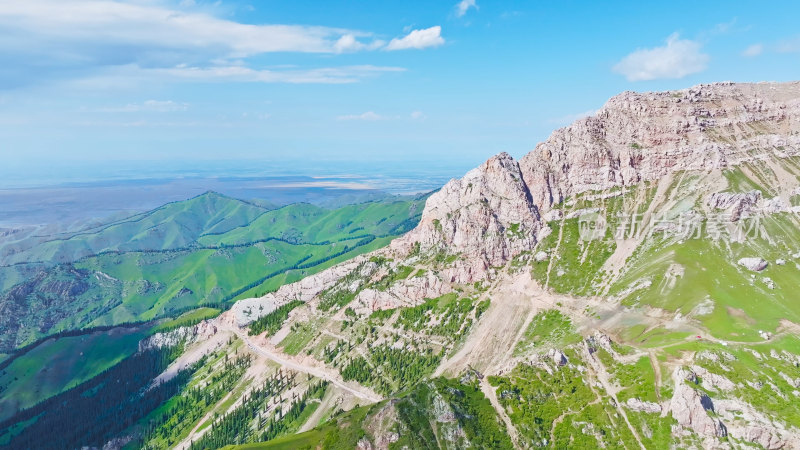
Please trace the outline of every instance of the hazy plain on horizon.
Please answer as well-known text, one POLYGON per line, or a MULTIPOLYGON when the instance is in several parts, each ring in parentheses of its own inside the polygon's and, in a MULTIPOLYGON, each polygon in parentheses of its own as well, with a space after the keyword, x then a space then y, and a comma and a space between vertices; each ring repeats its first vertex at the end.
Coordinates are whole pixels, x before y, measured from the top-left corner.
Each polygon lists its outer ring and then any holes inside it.
POLYGON ((10 228, 41 225, 56 225, 60 228, 79 226, 87 220, 101 221, 149 210, 170 202, 184 200, 209 191, 273 207, 300 202, 305 202, 327 207, 382 198, 388 195, 411 195, 435 190, 452 178, 460 176, 475 165, 473 160, 399 164, 383 164, 367 162, 256 160, 202 161, 135 161, 91 163, 75 162, 66 167, 63 163, 27 168, 6 166, 0 169, 0 227, 10 228))

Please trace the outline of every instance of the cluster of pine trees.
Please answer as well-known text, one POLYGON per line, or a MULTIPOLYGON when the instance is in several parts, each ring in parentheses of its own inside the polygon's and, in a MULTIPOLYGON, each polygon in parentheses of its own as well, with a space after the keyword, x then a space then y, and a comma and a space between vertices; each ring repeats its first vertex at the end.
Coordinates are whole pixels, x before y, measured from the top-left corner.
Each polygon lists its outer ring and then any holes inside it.
POLYGON ((423 351, 410 351, 394 348, 386 345, 370 348, 370 355, 375 364, 381 367, 384 372, 395 382, 398 390, 412 386, 433 370, 438 364, 441 359, 442 354, 434 354, 430 348, 423 351))
MULTIPOLYGON (((210 407, 215 405, 234 388, 251 364, 253 358, 248 355, 229 360, 227 353, 222 369, 213 373, 208 381, 203 385, 184 390, 180 395, 176 395, 161 412, 151 419, 142 432, 142 447, 146 449, 153 449, 171 447, 180 440, 182 435, 202 417, 210 407)), ((208 355, 204 355, 195 365, 199 367, 204 367, 208 359, 208 355)))
POLYGON ((346 341, 342 340, 337 340, 336 344, 332 346, 330 345, 326 346, 323 350, 323 360, 328 364, 332 363, 335 358, 343 351, 348 351, 352 350, 352 344, 346 341))
POLYGON ((348 381, 353 380, 363 384, 373 386, 379 391, 385 394, 389 394, 414 385, 436 367, 441 359, 443 353, 435 354, 430 348, 411 351, 396 348, 386 345, 370 348, 369 354, 371 362, 360 356, 355 357, 342 369, 341 374, 344 380, 348 381))
POLYGON ((250 325, 248 335, 258 335, 265 331, 266 331, 268 336, 271 336, 279 330, 293 309, 303 304, 303 302, 298 300, 293 300, 283 305, 282 305, 269 313, 257 319, 250 325))
POLYGON ((259 387, 243 397, 241 405, 213 423, 210 429, 198 440, 192 443, 191 449, 221 448, 227 445, 266 441, 291 431, 295 422, 307 407, 310 400, 315 398, 320 399, 324 394, 329 383, 325 380, 311 385, 302 396, 293 395, 288 409, 284 412, 282 408, 284 402, 283 393, 296 386, 296 373, 288 373, 280 369, 259 387))

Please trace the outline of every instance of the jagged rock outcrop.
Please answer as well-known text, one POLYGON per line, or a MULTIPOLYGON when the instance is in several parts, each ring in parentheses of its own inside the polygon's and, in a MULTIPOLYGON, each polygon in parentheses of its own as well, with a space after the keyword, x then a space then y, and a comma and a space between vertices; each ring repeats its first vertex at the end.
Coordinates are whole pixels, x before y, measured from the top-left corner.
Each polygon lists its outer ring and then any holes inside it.
POLYGON ((746 257, 738 260, 738 264, 748 269, 748 270, 758 272, 764 270, 768 266, 768 262, 762 258, 756 257, 746 257))
MULTIPOLYGON (((392 242, 389 248, 373 253, 404 259, 420 249, 460 256, 438 274, 445 283, 465 284, 494 277, 496 270, 520 253, 534 249, 539 237, 549 231, 541 217, 560 217, 551 207, 569 196, 588 191, 631 185, 647 180, 655 180, 677 171, 707 171, 724 168, 765 156, 784 157, 800 154, 800 82, 747 84, 721 83, 699 86, 679 91, 651 93, 626 92, 611 99, 594 116, 585 118, 557 131, 518 162, 505 152, 494 156, 461 178, 452 180, 428 199, 420 222, 415 229, 392 242)), ((352 271, 355 266, 350 260, 259 299, 242 300, 234 308, 235 322, 241 326, 293 299, 308 301, 352 271)), ((380 308, 418 302, 435 291, 443 294, 448 288, 422 289, 402 281, 407 297, 398 303, 394 299, 398 293, 365 292, 359 299, 361 305, 380 308)), ((715 194, 708 201, 712 208, 732 208, 738 218, 756 203, 765 203, 755 191, 742 194, 715 194)), ((540 261, 547 254, 537 254, 540 261)))
MULTIPOLYGON (((778 157, 800 154, 800 83, 770 83, 750 84, 716 83, 673 92, 645 93, 626 92, 613 98, 593 116, 585 118, 557 131, 517 163, 505 153, 495 156, 460 179, 454 180, 428 199, 422 220, 416 229, 393 243, 394 248, 408 250, 417 241, 425 248, 438 247, 462 254, 471 267, 474 279, 484 275, 481 265, 500 266, 519 252, 533 248, 543 215, 552 219, 552 206, 575 194, 656 180, 676 171, 707 171, 724 168, 757 158, 765 153, 778 157)), ((708 202, 714 208, 732 209, 732 220, 736 220, 762 199, 755 191, 742 194, 715 194, 708 202)))
POLYGON ((561 366, 567 365, 569 361, 567 357, 564 353, 557 349, 551 348, 547 354, 547 358, 551 359, 556 365, 561 366))
MULTIPOLYGON (((760 426, 750 426, 746 427, 739 438, 751 442, 761 445, 764 448, 769 450, 787 448, 787 442, 774 433, 768 428, 760 426)), ((797 448, 796 445, 791 448, 797 448)))
POLYGON ((362 255, 329 268, 316 274, 308 276, 297 282, 283 286, 273 293, 269 293, 261 297, 245 299, 236 302, 232 308, 223 315, 223 320, 227 320, 238 326, 244 326, 260 317, 269 313, 280 306, 294 299, 307 302, 318 296, 321 292, 335 285, 338 281, 357 268, 363 263, 368 260, 367 256, 362 255))
POLYGON ((798 154, 800 147, 800 82, 747 84, 721 83, 702 85, 680 91, 649 93, 626 92, 610 99, 594 116, 581 119, 569 126, 555 131, 549 138, 520 160, 520 166, 525 182, 530 188, 534 205, 543 213, 569 196, 581 192, 635 184, 642 181, 658 179, 672 172, 685 170, 706 171, 731 166, 757 157, 758 153, 769 152, 779 157, 798 154))
MULTIPOLYGON (((670 402, 669 410, 679 425, 692 430, 701 435, 708 436, 723 437, 727 435, 727 430, 724 424, 718 419, 712 417, 707 413, 714 410, 713 402, 707 395, 682 382, 678 381, 674 390, 673 396, 670 402)), ((677 380, 683 379, 679 373, 677 380)))
POLYGON ((181 327, 170 331, 157 333, 139 342, 139 351, 169 347, 177 344, 183 342, 188 345, 200 341, 205 340, 218 332, 217 327, 212 320, 205 320, 192 326, 181 327))
POLYGON ((717 413, 726 421, 728 433, 732 438, 756 443, 767 449, 795 449, 800 448, 800 435, 795 427, 788 428, 779 421, 767 416, 749 404, 737 399, 722 399, 715 402, 717 413))
POLYGON ((439 248, 450 253, 461 253, 464 261, 470 261, 485 273, 485 266, 500 266, 521 251, 532 249, 536 243, 536 234, 540 228, 540 218, 539 213, 530 196, 530 191, 523 178, 518 163, 506 152, 493 157, 477 168, 469 172, 462 179, 453 179, 428 199, 419 225, 405 236, 392 243, 392 248, 408 251, 414 243, 419 243, 423 249, 439 248))
POLYGON ((760 191, 753 190, 745 193, 734 193, 720 192, 712 194, 707 200, 707 204, 711 209, 727 210, 731 213, 730 221, 734 222, 739 220, 743 215, 747 215, 756 207, 762 196, 760 191))
POLYGON ((644 401, 637 398, 629 398, 625 404, 628 408, 634 411, 639 412, 644 412, 649 413, 660 414, 662 410, 661 406, 657 403, 653 402, 644 401))
POLYGON ((413 306, 421 299, 438 297, 450 291, 451 287, 438 276, 430 271, 425 276, 408 278, 392 285, 387 290, 365 289, 356 295, 354 310, 360 314, 368 314, 376 310, 391 309, 401 306, 413 306))
MULTIPOLYGON (((721 83, 672 92, 654 93, 627 92, 613 98, 596 114, 557 131, 519 161, 502 152, 459 179, 454 179, 428 198, 419 226, 383 249, 338 265, 258 299, 241 300, 222 318, 241 326, 293 299, 310 302, 312 309, 331 293, 348 292, 344 298, 357 314, 415 304, 475 281, 490 279, 516 255, 537 249, 524 257, 539 262, 558 261, 559 252, 536 248, 537 241, 552 230, 543 223, 548 220, 570 219, 597 211, 587 207, 565 211, 553 209, 554 205, 584 192, 631 186, 646 181, 655 181, 680 171, 712 172, 713 189, 698 191, 698 195, 716 192, 724 187, 720 170, 757 159, 770 161, 800 154, 800 83, 750 84, 721 83), (429 272, 380 284, 381 278, 400 265, 429 272), (380 264, 368 262, 379 256, 380 264)), ((746 405, 738 405, 721 394, 741 388, 737 378, 711 372, 699 366, 673 372, 673 397, 662 405, 633 398, 623 405, 630 410, 672 416, 677 422, 676 430, 691 430, 710 442, 729 435, 770 448, 785 446, 795 436, 759 415, 746 405)), ((733 222, 753 213, 791 211, 788 198, 765 199, 760 191, 718 192, 691 203, 693 208, 705 202, 706 210, 727 210, 733 222)), ((579 367, 580 358, 571 362, 564 352, 553 349, 546 354, 535 354, 525 362, 550 374, 566 368, 579 367)), ((584 342, 587 355, 602 349, 623 365, 638 361, 642 354, 620 354, 607 335, 597 331, 584 342)), ((764 271, 768 262, 754 254, 737 262, 750 271, 764 271)), ((725 361, 736 359, 732 354, 707 352, 697 357, 714 362, 726 371, 725 361)), ((702 316, 713 312, 714 300, 707 298, 691 315, 702 316)), ((669 265, 666 280, 674 280, 685 274, 683 265, 669 265)), ((601 199, 617 195, 634 188, 589 194, 601 199)), ((778 389, 773 383, 753 380, 759 387, 778 389)), ((638 288, 651 286, 653 279, 637 280, 638 288)), ((793 386, 800 385, 789 373, 783 378, 793 386)), ((684 211, 685 215, 700 218, 699 211, 684 211)), ((435 416, 448 423, 451 417, 444 413, 435 416)), ((770 279, 758 277, 759 281, 770 285, 770 279)), ((797 181, 789 178, 788 187, 797 181)), ((657 187, 660 192, 668 183, 657 187)))
POLYGON ((705 389, 711 391, 717 390, 715 391, 726 392, 731 391, 736 388, 735 384, 725 377, 721 375, 711 372, 700 366, 694 365, 691 370, 701 381, 701 386, 705 389))

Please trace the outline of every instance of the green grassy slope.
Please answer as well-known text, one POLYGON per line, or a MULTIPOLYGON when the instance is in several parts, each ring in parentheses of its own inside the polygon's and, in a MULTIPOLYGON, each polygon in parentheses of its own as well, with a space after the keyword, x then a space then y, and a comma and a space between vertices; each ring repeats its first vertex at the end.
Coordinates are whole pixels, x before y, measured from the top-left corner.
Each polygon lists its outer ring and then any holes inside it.
POLYGON ((236 228, 226 233, 205 235, 197 241, 202 245, 235 245, 250 242, 276 238, 294 242, 306 242, 311 243, 334 242, 368 234, 380 236, 406 231, 413 227, 417 222, 412 218, 421 213, 423 203, 415 201, 387 201, 385 202, 372 202, 346 206, 333 210, 328 210, 311 205, 301 204, 282 208, 265 213, 248 226, 236 228))
MULTIPOLYGON (((800 284, 800 273, 794 256, 800 249, 800 220, 796 214, 787 212, 762 214, 732 222, 725 211, 710 209, 706 204, 708 197, 715 192, 745 192, 758 188, 766 199, 781 193, 761 186, 778 186, 777 175, 767 166, 753 163, 705 176, 684 172, 667 181, 656 198, 659 187, 654 183, 629 187, 623 192, 592 192, 579 195, 561 204, 565 217, 548 223, 553 232, 541 240, 537 249, 548 253, 548 259, 532 263, 532 275, 538 281, 559 293, 582 296, 605 294, 621 297, 625 306, 649 306, 691 317, 717 338, 742 341, 760 340, 758 330, 777 331, 781 320, 800 321, 800 305, 795 301, 794 288, 800 284), (597 209, 608 225, 601 239, 583 239, 580 233, 580 218, 569 215, 597 209), (615 265, 622 269, 612 274, 608 263, 622 241, 618 233, 621 228, 640 233, 625 245, 634 250, 615 265), (738 259, 757 256, 769 262, 769 266, 761 272, 752 272, 738 264, 738 259), (682 235, 691 222, 699 227, 689 236, 682 235), (732 239, 732 235, 741 232, 746 234, 745 239, 732 239)), ((787 172, 800 174, 792 160, 780 161, 787 172)))
POLYGON ((39 241, 31 239, 29 243, 20 243, 2 248, 3 265, 34 262, 61 263, 74 261, 82 257, 108 251, 158 250, 180 248, 190 246, 203 234, 225 232, 237 227, 245 226, 267 210, 259 206, 212 192, 208 192, 192 199, 167 204, 154 210, 92 229, 70 234, 61 235, 39 241))

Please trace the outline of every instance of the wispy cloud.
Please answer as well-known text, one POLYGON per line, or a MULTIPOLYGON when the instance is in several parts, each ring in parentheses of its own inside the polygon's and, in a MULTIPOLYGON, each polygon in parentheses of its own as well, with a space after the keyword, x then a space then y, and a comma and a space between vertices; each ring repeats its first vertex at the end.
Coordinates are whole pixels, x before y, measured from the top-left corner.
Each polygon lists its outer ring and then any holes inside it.
POLYGON ((456 17, 463 17, 467 13, 470 8, 476 9, 477 11, 478 7, 475 0, 462 0, 455 6, 456 10, 456 17))
POLYGON ((187 111, 189 107, 188 103, 177 102, 170 100, 148 100, 141 103, 132 103, 118 107, 106 107, 93 109, 92 111, 109 113, 110 112, 165 112, 176 112, 187 111))
POLYGON ((375 50, 383 47, 386 43, 382 40, 374 40, 368 43, 365 43, 358 40, 354 34, 346 34, 339 38, 334 45, 334 50, 338 53, 344 53, 361 51, 366 50, 375 50))
MULTIPOLYGON (((443 43, 439 27, 412 31, 409 35, 387 44, 370 32, 331 27, 275 24, 258 25, 241 23, 215 16, 191 2, 178 3, 165 0, 27 0, 19 2, 0 2, 0 28, 3 34, 0 47, 0 87, 11 88, 45 81, 88 78, 106 69, 137 67, 144 71, 160 70, 162 74, 182 77, 241 78, 247 81, 286 82, 353 82, 361 77, 349 69, 333 69, 327 68, 285 71, 249 67, 249 58, 273 52, 288 52, 333 54, 375 50, 431 47, 443 43)), ((369 70, 373 74, 381 71, 369 70)))
POLYGON ((346 115, 342 115, 337 117, 338 120, 348 121, 352 120, 371 121, 385 120, 384 116, 378 114, 373 111, 367 111, 367 112, 360 114, 346 115))
POLYGON ((783 53, 793 53, 800 52, 800 37, 795 37, 790 39, 786 39, 778 43, 775 48, 778 52, 783 53))
POLYGON ((764 50, 764 45, 760 44, 754 44, 747 47, 742 53, 743 56, 748 57, 754 57, 758 56, 762 54, 764 50))
POLYGON ((668 37, 664 46, 647 49, 639 49, 628 55, 613 67, 614 71, 623 75, 630 81, 637 81, 661 79, 676 79, 705 70, 709 59, 708 55, 702 52, 701 44, 695 41, 680 38, 677 32, 668 37))
POLYGON ((441 36, 441 26, 434 26, 429 28, 413 30, 404 37, 392 39, 384 49, 389 50, 422 49, 430 47, 435 47, 444 44, 445 40, 441 36))
POLYGON ((228 81, 274 83, 299 83, 343 84, 356 82, 364 78, 388 72, 403 72, 405 68, 365 65, 352 66, 306 69, 281 69, 271 70, 267 69, 259 70, 241 66, 220 66, 207 68, 182 66, 168 69, 143 69, 142 73, 165 74, 171 77, 202 81, 228 81))
POLYGON ((410 114, 410 118, 414 120, 421 120, 426 118, 427 116, 421 111, 414 111, 410 114))
POLYGON ((277 83, 300 84, 347 84, 389 73, 401 73, 407 69, 400 67, 363 65, 315 68, 279 67, 272 69, 255 69, 240 65, 213 66, 207 67, 181 65, 169 68, 146 68, 133 65, 105 68, 79 79, 63 82, 64 88, 76 91, 118 90, 130 90, 161 82, 234 83, 277 83))

